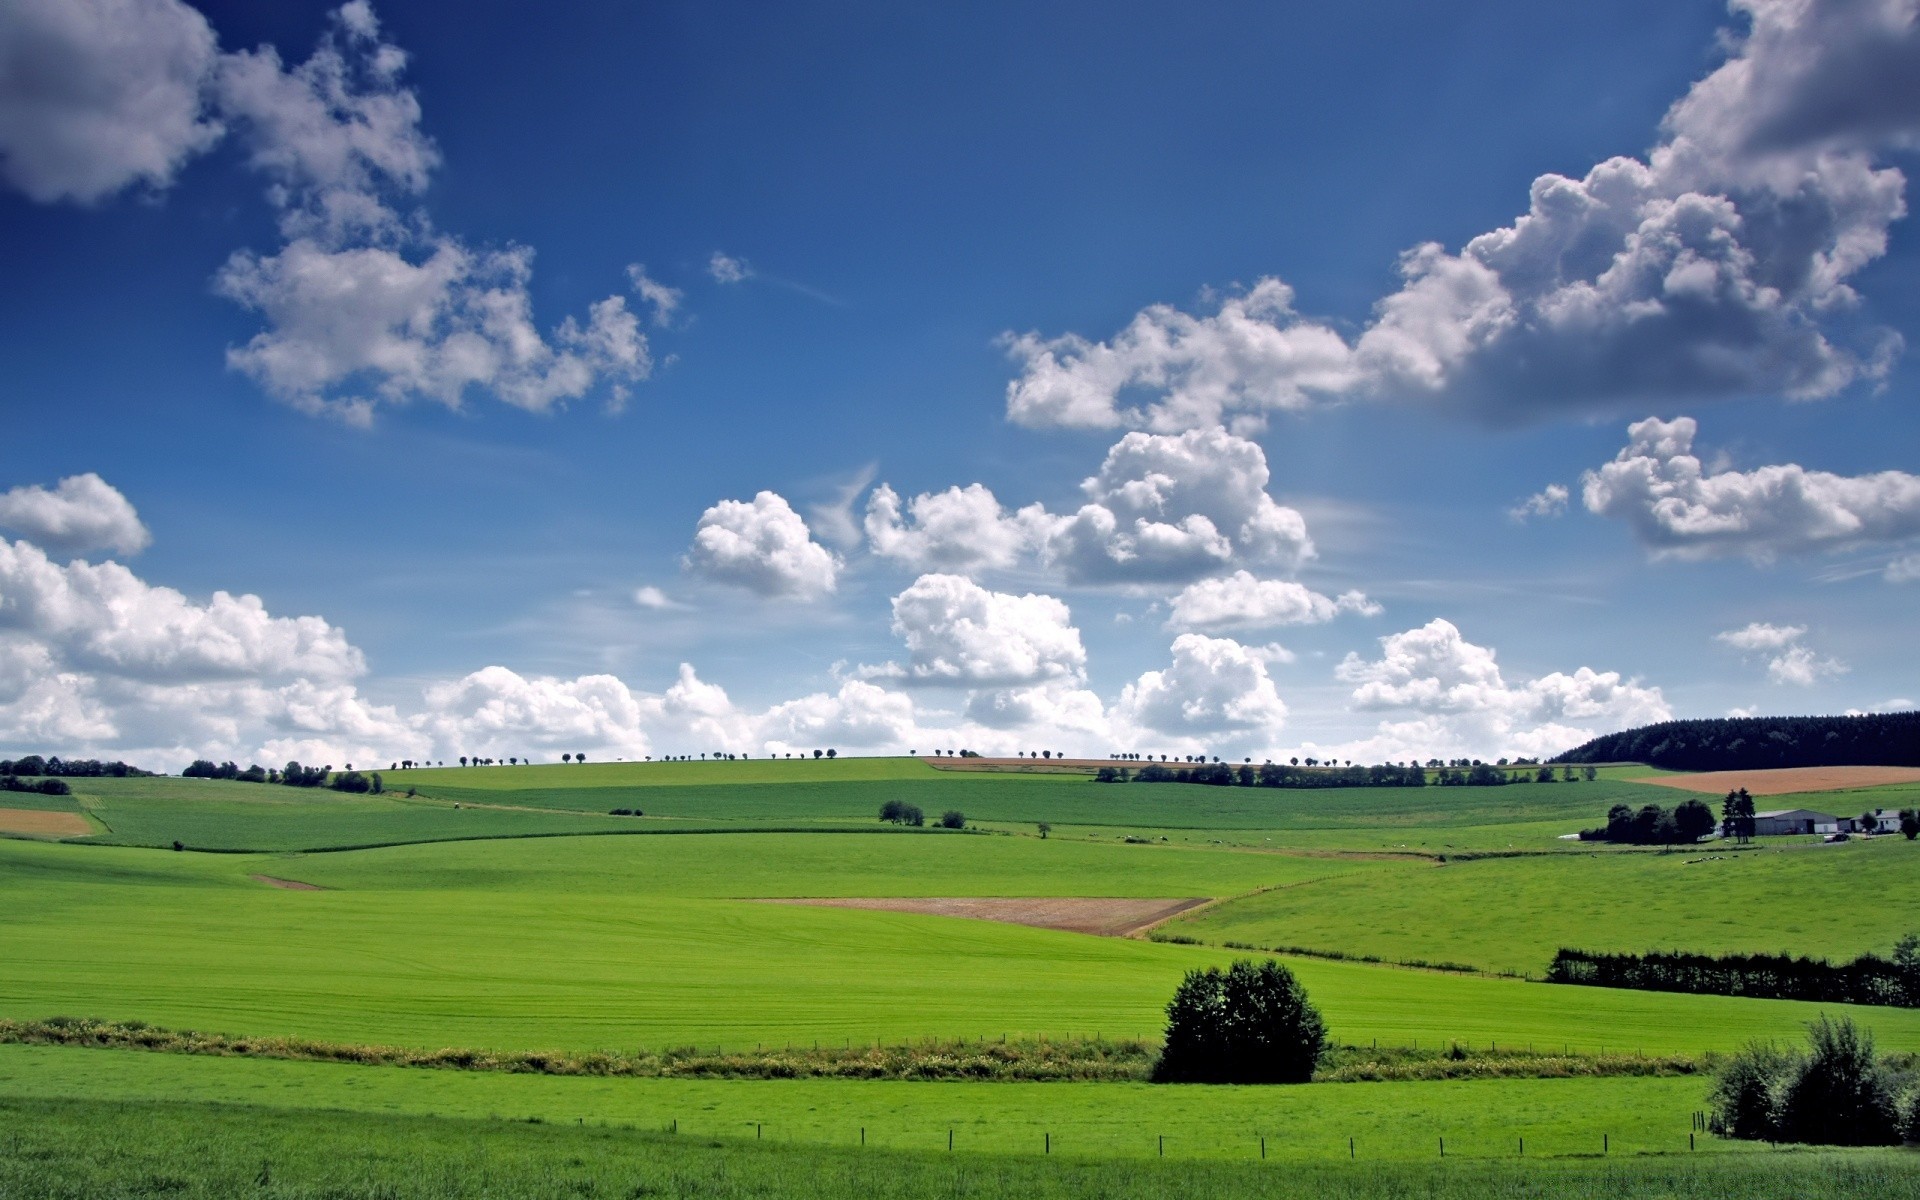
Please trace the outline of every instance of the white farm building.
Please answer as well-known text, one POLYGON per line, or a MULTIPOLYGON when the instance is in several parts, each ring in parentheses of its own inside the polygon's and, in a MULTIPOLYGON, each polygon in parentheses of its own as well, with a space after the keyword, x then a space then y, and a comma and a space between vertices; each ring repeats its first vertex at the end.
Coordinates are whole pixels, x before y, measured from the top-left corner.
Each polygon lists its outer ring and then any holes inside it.
POLYGON ((1799 834, 1830 834, 1842 831, 1842 819, 1835 815, 1802 809, 1788 809, 1755 813, 1755 834, 1761 836, 1799 834))

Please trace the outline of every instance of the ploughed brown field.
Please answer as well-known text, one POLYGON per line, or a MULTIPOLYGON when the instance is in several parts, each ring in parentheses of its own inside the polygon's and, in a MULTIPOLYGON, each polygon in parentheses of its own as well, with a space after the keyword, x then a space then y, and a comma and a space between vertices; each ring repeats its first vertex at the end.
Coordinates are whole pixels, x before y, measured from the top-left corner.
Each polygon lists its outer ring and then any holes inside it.
POLYGON ((1641 778, 1629 782, 1653 784, 1702 793, 1719 795, 1743 787, 1755 796, 1774 796, 1920 782, 1920 767, 1832 766, 1739 771, 1723 771, 1641 778))
POLYGON ((1162 899, 1116 898, 988 898, 946 897, 938 898, 772 898, 767 903, 870 909, 980 919, 1107 936, 1126 936, 1208 902, 1206 898, 1162 899))
POLYGON ((60 836, 84 836, 92 833, 93 829, 80 814, 68 812, 5 808, 0 808, 0 832, 20 834, 60 836))

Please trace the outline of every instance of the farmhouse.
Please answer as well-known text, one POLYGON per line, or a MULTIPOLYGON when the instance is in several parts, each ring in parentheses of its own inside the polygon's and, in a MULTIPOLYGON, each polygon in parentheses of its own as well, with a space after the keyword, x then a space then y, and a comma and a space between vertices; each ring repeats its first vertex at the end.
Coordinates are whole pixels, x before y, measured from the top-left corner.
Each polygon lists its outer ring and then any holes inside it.
POLYGON ((1841 819, 1834 815, 1803 809, 1762 811, 1754 815, 1755 835, 1828 834, 1840 832, 1841 819))
POLYGON ((1899 832, 1900 827, 1898 814, 1890 812, 1883 808, 1878 808, 1871 814, 1863 814, 1858 817, 1845 819, 1843 824, 1847 831, 1871 834, 1887 834, 1899 832))

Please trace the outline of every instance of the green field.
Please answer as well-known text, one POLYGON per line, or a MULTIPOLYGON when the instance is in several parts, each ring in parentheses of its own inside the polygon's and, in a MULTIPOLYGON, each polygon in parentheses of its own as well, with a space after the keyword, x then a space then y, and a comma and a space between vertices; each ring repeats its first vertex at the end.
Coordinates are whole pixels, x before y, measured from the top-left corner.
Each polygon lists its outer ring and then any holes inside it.
MULTIPOLYGON (((1662 852, 1585 848, 1558 835, 1598 820, 1609 802, 1674 802, 1683 794, 1608 777, 1593 783, 1324 791, 1097 784, 1080 777, 939 773, 912 759, 458 768, 388 775, 420 795, 367 797, 214 780, 86 780, 70 801, 108 831, 67 841, 0 839, 0 1017, 87 1016, 241 1035, 434 1048, 584 1051, 1091 1036, 1157 1038, 1166 1000, 1187 969, 1237 957, 1226 941, 1539 973, 1556 948, 1885 951, 1909 926, 1901 905, 1920 847, 1904 841, 1662 852), (770 897, 1210 897, 1219 902, 1162 928, 1192 946, 908 913, 765 904, 770 897), (894 829, 872 819, 884 798, 967 812, 970 830, 894 829), (172 842, 232 853, 174 853, 172 842)), ((872 1150, 904 1155, 944 1148, 946 1129, 989 1177, 1051 1133, 1056 1156, 1089 1165, 1159 1153, 1233 1163, 1266 1135, 1272 1157, 1332 1169, 1353 1136, 1380 1160, 1414 1164, 1444 1135, 1454 1158, 1506 1159, 1509 1138, 1536 1157, 1587 1155, 1602 1132, 1625 1154, 1680 1154, 1706 1086, 1700 1077, 1339 1084, 1287 1088, 549 1077, 0 1045, 0 1102, 86 1102, 86 1120, 126 1120, 173 1100, 153 1121, 220 1122, 213 1100, 296 1114, 328 1109, 438 1117, 420 1136, 467 1139, 462 1122, 494 1116, 661 1126, 731 1141, 753 1125, 807 1162, 867 1126, 872 1150)), ((1788 1039, 1828 1005, 1551 986, 1513 978, 1292 958, 1336 1041, 1356 1045, 1490 1045, 1701 1056, 1759 1038, 1788 1039)), ((1920 1010, 1853 1009, 1885 1049, 1920 1052, 1920 1010)), ((1745 1160, 1716 1142, 1684 1162, 1745 1160)), ((0 1134, 0 1197, 12 1164, 0 1134)))
POLYGON ((1600 1200, 1738 1200, 1817 1195, 1853 1200, 1895 1200, 1920 1194, 1913 1155, 1898 1151, 1759 1152, 1573 1159, 1511 1158, 1335 1162, 1195 1160, 1171 1151, 1168 1158, 1088 1159, 1066 1155, 955 1153, 679 1135, 616 1124, 559 1125, 518 1121, 281 1109, 229 1103, 0 1099, 0 1196, 56 1200, 93 1200, 97 1197, 326 1197, 330 1200, 388 1200, 400 1196, 453 1200, 546 1200, 554 1196, 844 1197, 1034 1198, 1038 1200, 1134 1197, 1327 1197, 1339 1200, 1418 1197, 1451 1200, 1549 1195, 1600 1200))
POLYGON ((1214 941, 1305 947, 1398 959, 1426 957, 1444 945, 1452 960, 1496 971, 1541 974, 1559 947, 1621 952, 1681 949, 1708 952, 1781 952, 1849 958, 1871 950, 1885 956, 1899 937, 1920 925, 1920 915, 1887 900, 1920 884, 1920 843, 1884 837, 1867 842, 1742 850, 1698 848, 1682 853, 1605 853, 1399 864, 1387 869, 1357 871, 1234 901, 1172 923, 1166 931, 1214 941))

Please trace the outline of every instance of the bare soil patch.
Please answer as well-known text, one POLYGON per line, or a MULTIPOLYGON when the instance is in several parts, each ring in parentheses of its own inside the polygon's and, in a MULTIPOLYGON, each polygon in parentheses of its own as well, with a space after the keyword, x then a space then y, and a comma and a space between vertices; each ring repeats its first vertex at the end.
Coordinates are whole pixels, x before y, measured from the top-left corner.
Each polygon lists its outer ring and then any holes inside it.
POLYGON ((82 836, 90 834, 94 831, 84 817, 77 813, 43 810, 0 808, 0 832, 35 835, 60 836, 82 836))
POLYGON ((938 897, 934 898, 789 898, 765 900, 769 903, 905 912, 986 920, 1107 936, 1126 936, 1208 902, 1207 898, 1150 899, 1069 897, 1021 898, 938 897))
POLYGON ((1771 796, 1863 788, 1920 781, 1920 768, 1876 766, 1830 766, 1740 771, 1723 771, 1641 778, 1629 782, 1652 784, 1703 793, 1723 795, 1728 791, 1744 787, 1754 796, 1771 796))
POLYGON ((280 878, 259 874, 253 874, 248 877, 256 882, 272 887, 287 890, 311 891, 330 890, 321 886, 305 882, 280 878))

